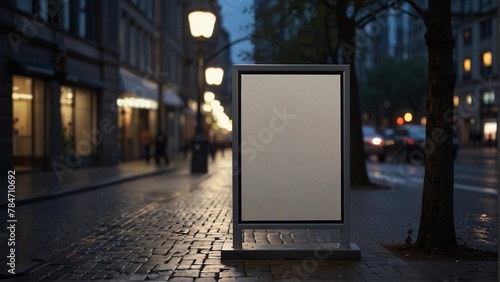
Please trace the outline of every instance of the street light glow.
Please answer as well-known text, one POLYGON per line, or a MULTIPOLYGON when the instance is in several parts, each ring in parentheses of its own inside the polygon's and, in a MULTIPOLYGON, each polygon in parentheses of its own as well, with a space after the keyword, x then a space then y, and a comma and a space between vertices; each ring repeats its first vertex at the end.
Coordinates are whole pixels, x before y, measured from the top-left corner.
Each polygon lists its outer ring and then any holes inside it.
POLYGON ((206 103, 210 104, 215 98, 215 94, 212 92, 207 91, 207 92, 204 93, 204 99, 206 103))
POLYGON ((205 72, 206 81, 208 85, 219 85, 222 83, 224 72, 222 68, 210 67, 206 69, 205 72))
POLYGON ((216 16, 209 12, 197 11, 193 11, 188 16, 190 31, 193 37, 198 38, 204 37, 205 38, 210 38, 213 33, 216 20, 216 16))

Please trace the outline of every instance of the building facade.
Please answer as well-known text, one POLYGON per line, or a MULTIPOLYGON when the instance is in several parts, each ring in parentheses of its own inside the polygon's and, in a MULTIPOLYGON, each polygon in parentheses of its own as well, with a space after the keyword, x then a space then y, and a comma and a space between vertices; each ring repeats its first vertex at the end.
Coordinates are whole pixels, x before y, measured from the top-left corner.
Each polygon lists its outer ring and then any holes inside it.
POLYGON ((2 166, 24 170, 52 169, 61 173, 79 166, 100 165, 111 165, 116 163, 117 159, 116 143, 117 119, 116 96, 118 84, 117 62, 119 57, 117 36, 113 36, 117 27, 113 17, 118 13, 117 1, 24 1, 3 1, 0 5, 1 20, 0 85, 2 130, 0 139, 1 145, 2 166))
MULTIPOLYGON (((122 0, 108 1, 86 0, 9 0, 0 2, 0 90, 0 116, 2 128, 0 132, 0 153, 3 168, 29 171, 40 170, 52 170, 59 175, 76 168, 94 166, 115 165, 122 161, 136 160, 144 157, 139 138, 140 131, 147 126, 154 135, 161 130, 169 137, 169 153, 176 154, 181 146, 193 137, 194 129, 194 113, 186 106, 196 99, 195 87, 196 76, 196 45, 189 32, 187 17, 194 1, 180 0, 165 1, 153 0, 122 0)), ((218 7, 216 1, 205 1, 215 7, 215 13, 218 7)), ((214 34, 224 34, 220 25, 214 34)))
POLYGON ((472 1, 456 0, 453 4, 454 19, 452 25, 455 40, 454 57, 454 65, 456 76, 456 82, 454 100, 455 108, 456 130, 459 134, 461 144, 480 144, 493 146, 496 141, 497 121, 498 110, 496 89, 499 79, 499 73, 497 61, 498 55, 498 2, 491 0, 472 1))

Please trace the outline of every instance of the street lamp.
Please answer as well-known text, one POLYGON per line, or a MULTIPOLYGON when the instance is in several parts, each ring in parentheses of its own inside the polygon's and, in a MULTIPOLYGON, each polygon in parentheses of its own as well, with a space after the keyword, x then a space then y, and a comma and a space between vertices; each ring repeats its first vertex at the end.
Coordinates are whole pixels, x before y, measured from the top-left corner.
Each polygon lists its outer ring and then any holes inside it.
POLYGON ((206 81, 208 85, 219 85, 222 83, 224 72, 222 68, 214 67, 210 67, 205 70, 206 81))
POLYGON ((216 16, 212 13, 205 11, 193 11, 188 16, 190 31, 193 37, 197 39, 199 47, 198 50, 198 80, 197 103, 197 108, 195 134, 192 142, 193 144, 191 166, 191 173, 208 173, 208 168, 207 162, 208 160, 208 141, 204 134, 201 110, 204 81, 203 74, 204 74, 203 41, 211 37, 212 36, 216 20, 216 16))

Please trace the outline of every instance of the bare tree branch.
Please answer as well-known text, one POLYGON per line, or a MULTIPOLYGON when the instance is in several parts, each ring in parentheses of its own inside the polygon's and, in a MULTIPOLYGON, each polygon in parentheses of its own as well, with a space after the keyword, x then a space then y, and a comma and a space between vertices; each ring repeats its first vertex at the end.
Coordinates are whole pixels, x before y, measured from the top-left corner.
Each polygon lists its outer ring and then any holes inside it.
POLYGON ((424 22, 424 23, 427 27, 427 11, 425 11, 412 0, 406 0, 412 7, 420 16, 424 22))
POLYGON ((322 0, 322 1, 325 5, 326 6, 333 11, 335 11, 337 9, 337 5, 333 5, 327 0, 322 0))
POLYGON ((380 7, 357 20, 356 21, 356 25, 359 29, 360 28, 364 26, 368 23, 374 20, 379 13, 390 8, 394 7, 399 4, 399 0, 395 0, 381 6, 380 7))

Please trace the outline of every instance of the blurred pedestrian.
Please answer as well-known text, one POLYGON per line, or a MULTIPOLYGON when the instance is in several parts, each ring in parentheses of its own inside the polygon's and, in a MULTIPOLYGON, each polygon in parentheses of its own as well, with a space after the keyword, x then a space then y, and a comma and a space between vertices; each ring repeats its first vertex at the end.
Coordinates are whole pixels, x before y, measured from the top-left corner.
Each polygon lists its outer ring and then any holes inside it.
POLYGON ((156 135, 155 142, 155 148, 156 146, 155 153, 155 160, 157 165, 160 165, 161 161, 161 158, 163 158, 167 167, 169 164, 169 159, 166 148, 168 143, 167 137, 161 131, 156 135))
POLYGON ((146 163, 149 164, 150 160, 150 147, 153 141, 152 135, 147 126, 145 126, 141 132, 140 135, 140 143, 143 148, 143 150, 145 157, 146 163))

